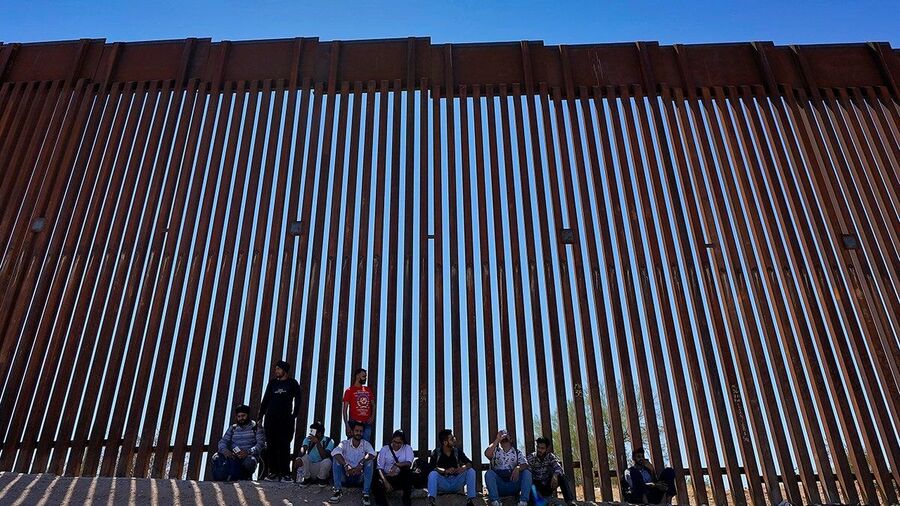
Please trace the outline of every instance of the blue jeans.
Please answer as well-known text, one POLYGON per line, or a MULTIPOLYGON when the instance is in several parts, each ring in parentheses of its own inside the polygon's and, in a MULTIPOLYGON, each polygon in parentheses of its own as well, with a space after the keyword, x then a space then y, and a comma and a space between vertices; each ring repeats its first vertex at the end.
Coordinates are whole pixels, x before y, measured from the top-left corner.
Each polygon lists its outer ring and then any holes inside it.
POLYGON ((518 501, 528 501, 532 485, 532 476, 529 470, 522 470, 519 475, 518 480, 514 481, 505 479, 492 470, 485 472, 485 483, 488 490, 488 499, 491 501, 499 501, 501 497, 519 495, 518 501))
POLYGON ((243 459, 233 458, 228 458, 217 452, 212 459, 212 473, 214 481, 233 481, 250 479, 255 471, 257 464, 256 458, 252 456, 248 456, 243 459))
POLYGON ((464 473, 451 476, 445 476, 441 475, 435 471, 431 472, 428 477, 428 497, 436 497, 439 492, 447 492, 458 493, 465 486, 466 495, 470 499, 475 498, 476 494, 476 489, 475 485, 476 479, 476 472, 470 468, 464 473))
POLYGON ((332 467, 334 484, 334 488, 341 490, 343 485, 362 485, 363 494, 368 494, 370 493, 374 469, 374 461, 370 460, 365 463, 361 475, 348 476, 343 465, 339 464, 335 458, 332 467))

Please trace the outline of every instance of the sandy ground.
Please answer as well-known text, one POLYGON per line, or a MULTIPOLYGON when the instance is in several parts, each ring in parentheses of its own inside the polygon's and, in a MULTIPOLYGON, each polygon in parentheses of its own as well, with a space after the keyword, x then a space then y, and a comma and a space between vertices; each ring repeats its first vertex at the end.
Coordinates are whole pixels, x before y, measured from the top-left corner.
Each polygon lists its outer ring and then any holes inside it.
MULTIPOLYGON (((327 505, 331 491, 330 487, 317 487, 301 488, 292 483, 275 483, 250 481, 235 483, 220 483, 200 481, 147 479, 143 478, 112 478, 100 477, 86 478, 62 477, 46 474, 35 475, 0 472, 0 506, 11 505, 19 506, 71 504, 108 505, 265 505, 301 505, 314 506, 327 505)), ((465 496, 451 494, 437 498, 437 506, 465 506, 465 496)), ((361 505, 361 494, 359 489, 344 489, 341 505, 361 505)), ((414 506, 425 506, 424 491, 414 492, 414 506)), ((401 504, 398 497, 391 497, 392 506, 401 504)), ((506 501, 503 506, 514 506, 514 502, 506 501)))

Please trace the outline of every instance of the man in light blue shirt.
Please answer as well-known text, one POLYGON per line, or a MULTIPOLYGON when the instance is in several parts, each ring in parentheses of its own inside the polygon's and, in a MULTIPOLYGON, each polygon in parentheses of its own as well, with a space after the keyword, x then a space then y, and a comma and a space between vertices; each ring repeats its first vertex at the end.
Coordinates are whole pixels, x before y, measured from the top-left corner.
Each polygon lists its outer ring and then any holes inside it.
POLYGON ((330 478, 332 464, 331 453, 335 446, 334 440, 324 435, 325 427, 319 420, 310 425, 310 430, 308 435, 304 440, 299 451, 299 457, 294 461, 297 468, 297 479, 301 487, 305 487, 314 484, 325 486, 330 478))

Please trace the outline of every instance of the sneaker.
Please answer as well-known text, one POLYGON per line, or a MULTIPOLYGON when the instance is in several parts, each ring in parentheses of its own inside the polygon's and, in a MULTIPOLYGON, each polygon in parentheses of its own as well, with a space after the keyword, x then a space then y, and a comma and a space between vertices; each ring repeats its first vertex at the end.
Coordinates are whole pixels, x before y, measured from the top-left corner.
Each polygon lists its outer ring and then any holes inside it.
POLYGON ((528 506, 528 502, 526 501, 519 501, 518 504, 518 506, 528 506))
POLYGON ((337 503, 341 501, 342 493, 341 489, 333 488, 332 492, 332 496, 330 497, 329 502, 333 503, 337 503))
POLYGON ((315 481, 321 489, 324 489, 330 483, 328 482, 330 481, 326 480, 315 479, 315 481))
POLYGON ((280 481, 280 475, 279 475, 275 473, 269 473, 264 479, 264 481, 271 482, 275 482, 280 481))
POLYGON ((371 503, 369 494, 363 494, 362 498, 362 502, 363 506, 370 506, 371 503))
POLYGON ((279 480, 280 482, 284 482, 291 483, 295 481, 288 475, 282 475, 279 480))
POLYGON ((314 484, 314 479, 310 478, 307 478, 300 481, 298 481, 298 486, 304 488, 306 488, 314 484))

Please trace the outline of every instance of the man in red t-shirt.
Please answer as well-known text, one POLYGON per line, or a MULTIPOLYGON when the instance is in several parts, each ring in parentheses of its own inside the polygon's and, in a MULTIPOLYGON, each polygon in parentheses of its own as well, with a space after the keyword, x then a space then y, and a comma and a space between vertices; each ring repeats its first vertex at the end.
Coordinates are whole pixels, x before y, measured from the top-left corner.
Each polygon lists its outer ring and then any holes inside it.
POLYGON ((373 392, 365 385, 367 378, 367 370, 360 368, 354 372, 354 380, 352 386, 347 389, 343 396, 343 418, 347 435, 350 436, 353 423, 355 422, 363 426, 363 438, 371 443, 374 426, 374 413, 375 409, 373 392))

